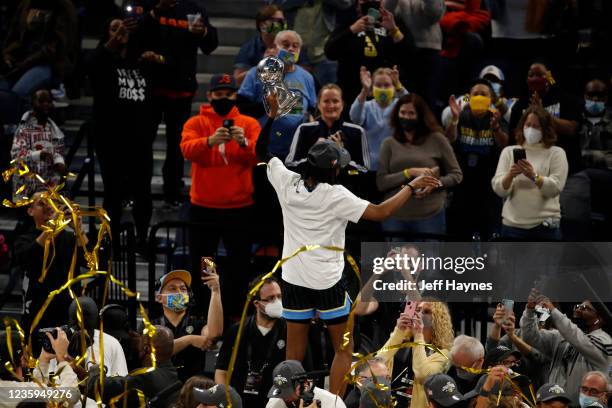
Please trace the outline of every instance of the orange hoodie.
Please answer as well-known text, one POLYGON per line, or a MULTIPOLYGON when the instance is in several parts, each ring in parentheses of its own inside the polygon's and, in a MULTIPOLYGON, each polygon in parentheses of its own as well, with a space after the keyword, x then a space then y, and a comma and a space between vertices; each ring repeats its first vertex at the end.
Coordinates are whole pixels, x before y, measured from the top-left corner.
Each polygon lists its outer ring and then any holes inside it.
POLYGON ((184 157, 192 162, 191 172, 192 182, 190 193, 191 203, 200 206, 212 208, 240 208, 253 204, 252 168, 256 163, 255 145, 260 132, 260 125, 255 119, 242 115, 235 106, 225 117, 219 116, 210 105, 201 105, 200 114, 189 119, 184 125, 180 147, 184 157), (208 147, 208 139, 218 128, 223 126, 224 119, 234 119, 234 126, 243 127, 248 145, 241 148, 236 141, 232 140, 222 145, 208 147), (224 146, 225 152, 219 151, 220 146, 224 146))

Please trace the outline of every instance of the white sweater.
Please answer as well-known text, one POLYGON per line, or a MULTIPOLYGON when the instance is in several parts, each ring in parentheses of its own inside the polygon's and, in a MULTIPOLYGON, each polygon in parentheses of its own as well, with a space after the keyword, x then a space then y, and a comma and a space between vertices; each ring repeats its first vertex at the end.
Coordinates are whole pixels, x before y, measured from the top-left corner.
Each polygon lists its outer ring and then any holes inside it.
POLYGON ((568 164, 565 152, 559 147, 553 146, 547 149, 542 143, 534 145, 524 144, 527 160, 531 163, 535 171, 543 180, 542 187, 538 188, 535 183, 522 174, 514 178, 508 190, 503 189, 502 181, 513 164, 513 150, 522 146, 509 146, 504 148, 500 156, 495 176, 492 180, 492 187, 496 194, 505 199, 502 214, 503 224, 507 226, 528 229, 536 227, 548 218, 561 219, 559 196, 566 182, 568 171, 568 164))

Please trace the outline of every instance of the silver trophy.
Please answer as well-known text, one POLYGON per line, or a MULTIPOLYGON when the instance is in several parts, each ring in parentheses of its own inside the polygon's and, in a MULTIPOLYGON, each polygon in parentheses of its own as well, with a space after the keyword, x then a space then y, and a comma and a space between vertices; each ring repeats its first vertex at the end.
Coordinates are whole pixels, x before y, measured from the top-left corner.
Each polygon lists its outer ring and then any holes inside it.
POLYGON ((266 112, 269 114, 270 110, 266 97, 272 94, 276 94, 279 106, 278 113, 278 117, 283 116, 290 112, 300 101, 301 97, 299 93, 289 90, 283 80, 284 72, 284 62, 280 59, 273 56, 265 58, 258 63, 257 68, 257 78, 262 82, 264 89, 264 96, 263 101, 266 112))

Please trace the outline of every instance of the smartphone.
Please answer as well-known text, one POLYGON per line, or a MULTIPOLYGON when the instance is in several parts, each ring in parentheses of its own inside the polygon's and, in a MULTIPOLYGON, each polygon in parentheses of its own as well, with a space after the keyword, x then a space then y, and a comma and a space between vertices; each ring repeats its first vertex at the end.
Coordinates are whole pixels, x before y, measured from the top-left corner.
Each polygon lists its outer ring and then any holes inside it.
POLYGON ((132 18, 137 20, 141 20, 143 17, 143 9, 141 6, 137 6, 130 4, 128 4, 125 8, 125 12, 126 18, 132 18))
POLYGON ((501 303, 504 309, 505 315, 504 323, 505 322, 507 322, 508 317, 512 314, 513 310, 514 301, 510 299, 503 299, 501 303))
POLYGON ((517 148, 513 149, 513 157, 515 165, 517 163, 518 163, 519 160, 525 160, 526 158, 526 153, 525 149, 520 148, 517 148))
POLYGON ((201 260, 201 275, 204 276, 209 276, 213 274, 214 273, 213 271, 215 263, 214 262, 212 257, 202 257, 201 260))
POLYGON ((223 127, 229 130, 233 125, 234 127, 234 120, 232 119, 225 119, 223 122, 223 127))
POLYGON ((374 8, 369 8, 367 14, 368 17, 370 17, 371 24, 379 20, 381 16, 380 12, 378 9, 374 8))
POLYGON ((408 303, 407 301, 404 311, 405 315, 406 314, 412 319, 414 319, 416 316, 417 301, 409 301, 408 303))

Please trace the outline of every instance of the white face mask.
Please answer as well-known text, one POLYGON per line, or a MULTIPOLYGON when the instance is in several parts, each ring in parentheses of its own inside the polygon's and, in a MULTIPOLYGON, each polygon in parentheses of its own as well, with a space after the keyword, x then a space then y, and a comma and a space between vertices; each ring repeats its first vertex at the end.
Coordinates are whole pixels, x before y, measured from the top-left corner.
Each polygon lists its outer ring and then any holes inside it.
POLYGON ((530 145, 539 143, 542 139, 542 131, 531 127, 524 127, 523 131, 525 140, 527 144, 531 144, 530 145))
POLYGON ((282 302, 279 298, 273 302, 268 302, 264 307, 264 313, 273 319, 277 319, 281 317, 282 315, 283 307, 282 302))

